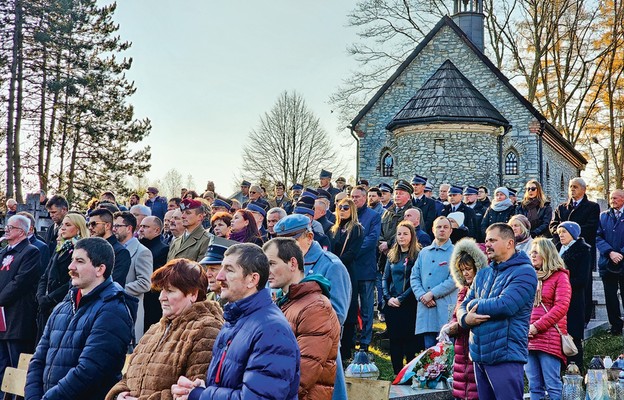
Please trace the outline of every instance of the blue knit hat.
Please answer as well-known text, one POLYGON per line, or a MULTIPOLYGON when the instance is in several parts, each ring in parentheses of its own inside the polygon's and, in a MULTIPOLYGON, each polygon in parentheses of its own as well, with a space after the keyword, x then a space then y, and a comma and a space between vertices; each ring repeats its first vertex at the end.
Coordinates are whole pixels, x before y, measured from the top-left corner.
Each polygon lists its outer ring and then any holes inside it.
POLYGON ((566 221, 559 224, 558 227, 566 229, 575 241, 576 240, 578 239, 581 233, 581 229, 579 224, 575 222, 571 221, 566 221))

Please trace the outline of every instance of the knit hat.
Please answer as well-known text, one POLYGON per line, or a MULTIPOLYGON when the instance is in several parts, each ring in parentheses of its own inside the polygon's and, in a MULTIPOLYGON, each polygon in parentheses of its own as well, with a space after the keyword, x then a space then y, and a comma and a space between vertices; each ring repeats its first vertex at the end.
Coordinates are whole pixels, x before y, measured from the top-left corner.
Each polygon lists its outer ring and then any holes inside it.
POLYGON ((581 233, 581 229, 579 225, 575 222, 571 221, 566 221, 559 224, 558 227, 566 229, 575 241, 576 240, 578 239, 581 233))
POLYGON ((508 189, 505 187, 499 187, 495 189, 494 193, 495 195, 498 191, 499 192, 503 193, 506 197, 507 198, 509 198, 510 193, 508 189))
POLYGON ((465 218, 464 214, 461 212, 451 212, 453 213, 449 213, 447 217, 449 220, 451 219, 455 221, 458 225, 460 227, 463 225, 465 218))

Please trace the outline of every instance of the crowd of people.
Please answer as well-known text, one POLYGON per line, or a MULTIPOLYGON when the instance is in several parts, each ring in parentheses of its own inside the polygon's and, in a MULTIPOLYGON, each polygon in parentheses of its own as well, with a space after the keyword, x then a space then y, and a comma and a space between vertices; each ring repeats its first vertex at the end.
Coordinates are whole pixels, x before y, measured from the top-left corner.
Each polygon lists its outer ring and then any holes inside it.
POLYGON ((275 183, 272 196, 262 187, 243 180, 239 192, 229 198, 219 195, 211 182, 204 193, 183 189, 179 197, 167 199, 151 186, 144 201, 134 193, 126 206, 118 203, 112 191, 105 192, 83 211, 73 209, 62 195, 54 195, 44 203, 54 224, 39 236, 32 214, 16 211, 17 204, 10 200, 4 238, 9 245, 0 251, 0 304, 5 330, 0 329, 0 371, 17 364, 19 354, 35 352, 28 370, 25 398, 166 399, 274 398, 279 399, 346 399, 345 369, 355 350, 368 351, 372 341, 374 318, 386 322, 392 367, 396 375, 419 352, 437 343, 440 332, 453 337, 455 349, 453 395, 459 399, 522 399, 525 375, 532 399, 561 399, 561 367, 574 360, 583 369, 582 338, 592 307, 592 272, 599 251, 598 269, 603 282, 611 335, 621 335, 623 326, 617 292, 624 294, 624 190, 613 190, 606 212, 587 198, 585 181, 576 177, 569 182, 569 200, 553 209, 538 180, 527 181, 520 199, 512 188, 498 187, 491 194, 485 186, 440 185, 437 199, 425 176, 371 186, 363 179, 351 188, 341 176, 332 183, 332 172, 321 170, 317 188, 275 183), (559 335, 571 333, 579 352, 570 358, 564 355, 559 335), (129 353, 125 375, 120 374, 129 353))

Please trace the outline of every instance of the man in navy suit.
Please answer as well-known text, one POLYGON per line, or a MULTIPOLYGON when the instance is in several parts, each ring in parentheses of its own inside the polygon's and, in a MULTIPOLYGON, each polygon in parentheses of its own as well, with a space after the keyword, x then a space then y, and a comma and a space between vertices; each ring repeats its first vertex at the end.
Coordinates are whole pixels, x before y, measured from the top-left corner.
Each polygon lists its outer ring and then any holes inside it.
POLYGON ((5 238, 8 242, 8 246, 0 252, 0 307, 4 324, 0 324, 0 378, 2 380, 6 366, 16 367, 21 352, 33 352, 36 329, 35 320, 37 305, 34 294, 40 274, 40 251, 34 246, 29 243, 28 234, 30 227, 30 222, 27 217, 20 215, 10 217, 5 228, 5 238))
POLYGON ((27 212, 23 211, 18 213, 18 215, 21 215, 29 219, 30 224, 30 228, 28 232, 28 239, 30 243, 38 249, 39 249, 41 258, 40 261, 40 274, 43 275, 48 264, 50 259, 50 255, 48 247, 46 243, 42 239, 37 236, 35 229, 35 221, 33 215, 27 212))

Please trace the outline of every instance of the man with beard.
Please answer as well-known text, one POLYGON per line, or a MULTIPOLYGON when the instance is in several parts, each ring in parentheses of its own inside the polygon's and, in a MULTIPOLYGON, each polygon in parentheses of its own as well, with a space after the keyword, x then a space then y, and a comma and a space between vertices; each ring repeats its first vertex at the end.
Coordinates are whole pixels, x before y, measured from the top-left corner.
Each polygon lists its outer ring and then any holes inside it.
POLYGON ((135 231, 137 227, 136 219, 131 213, 127 212, 119 212, 114 215, 114 219, 113 231, 119 242, 129 251, 131 259, 131 264, 126 277, 125 292, 135 297, 139 300, 137 315, 135 322, 135 343, 138 343, 144 332, 144 309, 143 300, 144 294, 150 290, 151 286, 151 275, 153 271, 153 258, 151 252, 143 245, 139 241, 135 236, 135 231))
POLYGON ((121 244, 113 233, 113 222, 114 218, 112 213, 106 209, 95 209, 90 216, 88 226, 91 237, 100 237, 106 240, 113 247, 114 253, 114 265, 112 271, 112 279, 123 287, 125 286, 126 278, 130 268, 131 260, 129 251, 121 244))
MULTIPOLYGON (((212 235, 207 232, 202 226, 202 222, 206 214, 205 208, 200 201, 192 199, 184 199, 181 204, 181 224, 184 229, 184 233, 172 242, 168 255, 168 261, 177 258, 186 258, 190 260, 197 261, 202 259, 207 249, 212 235)), ((178 229, 178 223, 176 220, 176 229, 178 229)))
POLYGON ((368 198, 368 207, 379 214, 381 216, 385 210, 381 202, 382 191, 378 187, 374 187, 369 190, 367 194, 368 198))
MULTIPOLYGON (((151 275, 154 271, 163 266, 167 262, 168 246, 163 243, 161 239, 161 235, 163 227, 163 223, 156 217, 150 216, 144 218, 138 230, 139 242, 151 252, 153 260, 151 275)), ((162 316, 162 309, 159 300, 159 293, 150 290, 144 294, 143 304, 144 314, 144 331, 147 331, 151 325, 158 322, 162 316)))

